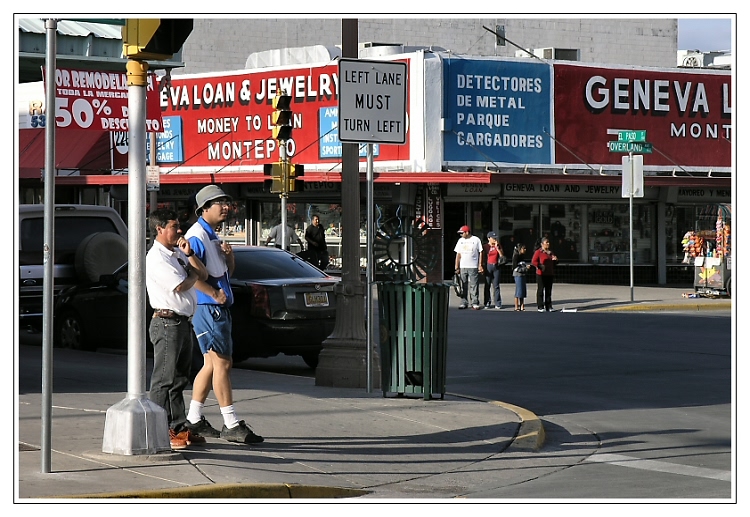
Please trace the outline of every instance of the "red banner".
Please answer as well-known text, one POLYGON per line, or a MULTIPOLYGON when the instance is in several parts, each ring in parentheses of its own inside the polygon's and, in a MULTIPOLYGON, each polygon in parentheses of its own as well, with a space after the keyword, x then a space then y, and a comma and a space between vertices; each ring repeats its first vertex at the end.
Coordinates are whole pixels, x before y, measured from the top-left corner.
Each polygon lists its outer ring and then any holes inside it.
MULTIPOLYGON (((128 131, 128 90, 126 73, 84 70, 57 69, 55 74, 56 92, 56 123, 58 128, 65 128, 112 131, 128 131)), ((158 82, 153 73, 148 73, 148 79, 146 95, 146 131, 151 132, 159 132, 163 131, 159 105, 158 82)))
POLYGON ((609 152, 608 142, 618 140, 617 130, 646 130, 646 141, 653 145, 653 153, 644 156, 644 165, 671 166, 731 167, 732 118, 731 95, 731 72, 723 71, 605 68, 576 65, 554 64, 554 76, 555 164, 581 164, 581 159, 590 164, 621 164, 622 153, 609 152))
MULTIPOLYGON (((171 87, 161 92, 162 116, 179 116, 182 120, 182 142, 185 167, 204 167, 240 170, 245 167, 256 167, 279 160, 279 144, 272 136, 271 115, 273 111, 272 100, 278 90, 283 90, 292 97, 291 105, 293 130, 290 138, 286 143, 288 157, 296 164, 322 164, 327 170, 341 161, 341 143, 338 138, 338 65, 331 65, 270 70, 245 71, 187 77, 179 76, 171 78, 171 87)), ((405 145, 378 145, 375 154, 375 161, 409 161, 409 134, 405 145)), ((366 153, 363 146, 360 156, 364 159, 366 153)))

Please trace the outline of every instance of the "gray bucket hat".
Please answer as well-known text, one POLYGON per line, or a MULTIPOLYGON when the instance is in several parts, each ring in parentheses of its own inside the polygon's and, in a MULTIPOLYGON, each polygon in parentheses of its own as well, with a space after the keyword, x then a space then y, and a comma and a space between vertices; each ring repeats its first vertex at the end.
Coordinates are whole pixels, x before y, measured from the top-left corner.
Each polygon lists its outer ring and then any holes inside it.
POLYGON ((203 208, 209 201, 220 198, 226 198, 231 201, 231 196, 227 195, 218 185, 208 185, 200 190, 195 196, 196 206, 196 215, 201 216, 203 208))

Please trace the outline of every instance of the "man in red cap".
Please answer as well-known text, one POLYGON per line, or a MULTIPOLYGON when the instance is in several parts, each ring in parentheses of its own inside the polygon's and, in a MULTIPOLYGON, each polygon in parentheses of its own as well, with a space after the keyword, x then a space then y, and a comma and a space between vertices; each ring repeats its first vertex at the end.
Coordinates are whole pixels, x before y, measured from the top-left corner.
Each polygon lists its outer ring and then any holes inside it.
POLYGON ((469 304, 468 299, 470 294, 472 307, 475 310, 480 310, 479 297, 479 274, 484 272, 482 264, 483 247, 480 239, 472 234, 469 226, 463 225, 458 232, 462 237, 458 241, 454 249, 456 253, 455 268, 456 273, 460 274, 462 283, 469 286, 463 293, 463 297, 459 309, 467 309, 469 304))

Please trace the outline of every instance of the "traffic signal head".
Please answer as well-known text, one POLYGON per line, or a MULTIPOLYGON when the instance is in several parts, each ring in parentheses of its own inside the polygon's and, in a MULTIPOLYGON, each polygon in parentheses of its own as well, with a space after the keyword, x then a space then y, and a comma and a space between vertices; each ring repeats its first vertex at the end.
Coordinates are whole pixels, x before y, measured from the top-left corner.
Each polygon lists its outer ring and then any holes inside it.
POLYGON ((304 166, 296 164, 290 164, 288 174, 288 192, 303 192, 303 181, 298 177, 303 176, 304 172, 304 166))
POLYGON ((169 60, 183 45, 193 28, 193 19, 127 19, 122 31, 123 43, 123 53, 127 58, 145 60, 169 60))
POLYGON ((271 118, 273 126, 272 133, 274 139, 281 141, 285 141, 291 139, 292 126, 291 96, 279 91, 272 101, 272 105, 274 109, 271 118))

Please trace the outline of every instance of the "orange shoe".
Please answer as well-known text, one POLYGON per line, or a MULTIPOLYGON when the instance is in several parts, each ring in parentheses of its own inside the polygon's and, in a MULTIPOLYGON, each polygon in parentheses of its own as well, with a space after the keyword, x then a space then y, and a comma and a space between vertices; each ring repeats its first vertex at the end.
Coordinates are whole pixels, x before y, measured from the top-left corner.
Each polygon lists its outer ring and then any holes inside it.
POLYGON ((188 432, 184 431, 177 434, 171 427, 169 430, 170 441, 170 445, 172 450, 179 450, 186 449, 190 443, 188 439, 188 432))

